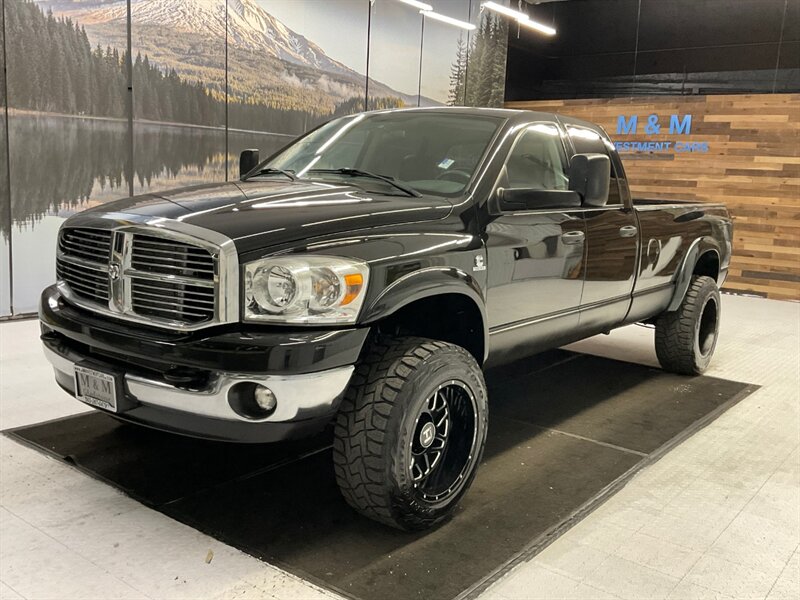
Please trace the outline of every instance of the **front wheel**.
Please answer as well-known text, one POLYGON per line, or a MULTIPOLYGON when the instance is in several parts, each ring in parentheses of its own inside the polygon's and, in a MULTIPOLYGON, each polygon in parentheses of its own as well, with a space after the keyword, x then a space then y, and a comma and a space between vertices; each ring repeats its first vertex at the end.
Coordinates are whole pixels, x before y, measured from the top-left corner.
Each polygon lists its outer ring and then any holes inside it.
POLYGON ((474 358, 464 349, 449 343, 421 338, 387 338, 374 341, 357 367, 340 409, 335 426, 334 463, 337 482, 346 501, 365 516, 400 529, 417 530, 432 526, 448 517, 472 482, 483 451, 487 428, 487 394, 482 372, 474 358))
POLYGON ((656 353, 660 363, 665 370, 681 374, 690 375, 700 374, 705 371, 709 364, 716 346, 719 328, 720 308, 720 295, 715 280, 706 276, 698 276, 693 278, 682 302, 676 311, 662 314, 656 321, 655 342, 656 353))

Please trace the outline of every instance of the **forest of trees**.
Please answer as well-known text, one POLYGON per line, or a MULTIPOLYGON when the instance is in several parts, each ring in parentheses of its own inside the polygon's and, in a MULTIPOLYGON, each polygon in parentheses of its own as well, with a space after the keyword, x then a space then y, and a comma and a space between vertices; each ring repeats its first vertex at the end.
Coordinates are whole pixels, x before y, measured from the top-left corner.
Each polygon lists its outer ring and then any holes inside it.
MULTIPOLYGON (((6 27, 13 35, 8 36, 6 49, 8 69, 9 106, 19 109, 68 114, 120 118, 126 117, 127 71, 127 53, 114 48, 92 48, 84 28, 66 18, 57 18, 30 2, 9 2, 6 7, 6 27)), ((138 54, 133 61, 133 109, 135 118, 158 121, 222 127, 225 123, 225 94, 209 89, 202 81, 188 81, 171 69, 167 72, 150 62, 149 57, 138 54)), ((280 133, 299 134, 327 118, 363 110, 364 98, 353 98, 337 104, 332 112, 278 108, 279 99, 261 98, 239 98, 228 102, 230 125, 235 128, 280 133)), ((400 106, 400 100, 393 98, 370 98, 370 109, 400 106)))
POLYGON ((456 58, 451 68, 449 98, 448 105, 458 105, 492 107, 501 107, 504 101, 505 75, 508 27, 506 20, 495 16, 489 11, 484 11, 477 31, 469 46, 461 36, 457 42, 456 58))

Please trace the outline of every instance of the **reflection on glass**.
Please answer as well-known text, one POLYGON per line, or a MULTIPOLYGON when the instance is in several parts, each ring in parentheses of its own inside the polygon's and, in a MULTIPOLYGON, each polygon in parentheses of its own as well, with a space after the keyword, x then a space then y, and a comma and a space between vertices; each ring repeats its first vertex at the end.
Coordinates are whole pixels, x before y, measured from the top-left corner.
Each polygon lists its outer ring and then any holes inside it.
POLYGON ((368 182, 359 180, 355 184, 373 187, 384 193, 397 193, 397 188, 409 187, 419 192, 448 196, 460 193, 470 181, 479 161, 502 121, 495 117, 468 115, 442 111, 412 111, 364 114, 334 120, 305 136, 265 163, 261 167, 290 171, 308 178, 352 178, 372 174, 389 179, 394 183, 387 183, 373 177, 368 182), (324 170, 357 170, 365 173, 325 173, 324 170))

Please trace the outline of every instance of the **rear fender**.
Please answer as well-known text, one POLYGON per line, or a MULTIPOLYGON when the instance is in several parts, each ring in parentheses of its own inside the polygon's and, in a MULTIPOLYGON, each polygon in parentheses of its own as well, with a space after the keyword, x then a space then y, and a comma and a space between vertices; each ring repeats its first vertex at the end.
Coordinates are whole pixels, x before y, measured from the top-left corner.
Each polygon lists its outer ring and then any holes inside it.
POLYGON ((719 262, 721 252, 718 244, 712 237, 704 236, 694 241, 688 250, 684 259, 676 274, 675 281, 675 289, 673 297, 666 310, 668 312, 676 311, 680 306, 688 290, 696 266, 701 257, 706 253, 711 252, 715 253, 719 262))

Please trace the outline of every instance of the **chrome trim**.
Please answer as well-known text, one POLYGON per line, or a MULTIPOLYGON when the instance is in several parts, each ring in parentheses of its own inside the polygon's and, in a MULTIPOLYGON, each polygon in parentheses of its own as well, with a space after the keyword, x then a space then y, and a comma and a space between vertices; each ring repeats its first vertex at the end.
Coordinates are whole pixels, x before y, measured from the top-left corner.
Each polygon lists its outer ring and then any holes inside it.
MULTIPOLYGON (((200 390, 192 390, 176 387, 167 383, 131 374, 124 374, 125 390, 141 404, 216 419, 253 423, 278 423, 327 415, 335 411, 354 371, 354 366, 346 366, 319 372, 287 376, 222 372, 215 372, 207 388, 200 390), (238 382, 254 382, 270 387, 277 399, 276 411, 264 419, 250 419, 241 416, 230 407, 227 398, 228 390, 238 382)), ((43 350, 46 358, 56 370, 73 377, 75 363, 84 358, 81 354, 70 350, 66 357, 44 346, 43 350)))
POLYGON ((60 249, 57 250, 57 254, 62 261, 86 268, 88 269, 106 273, 108 272, 108 264, 102 264, 83 258, 71 255, 65 255, 60 249))
POLYGON ((721 208, 726 209, 726 204, 718 203, 691 202, 683 204, 656 204, 636 205, 636 198, 633 202, 634 209, 638 212, 648 212, 665 209, 694 209, 721 208))
POLYGON ((218 232, 186 223, 179 220, 117 212, 100 214, 90 212, 77 214, 66 221, 63 227, 108 230, 113 231, 110 256, 105 265, 65 255, 59 248, 56 254, 60 260, 105 272, 111 263, 120 264, 120 278, 111 281, 108 306, 82 299, 72 292, 66 282, 59 280, 56 287, 69 303, 104 316, 144 325, 181 331, 194 331, 218 324, 239 322, 239 266, 238 255, 233 240, 218 232), (132 276, 141 279, 193 284, 199 287, 215 287, 215 311, 213 320, 197 323, 191 323, 159 317, 141 316, 133 312, 132 291, 132 276), (206 249, 214 256, 215 273, 212 281, 196 280, 179 276, 145 272, 131 267, 133 235, 138 233, 171 241, 179 241, 206 249), (118 239, 122 237, 122 250, 118 251, 118 239))

